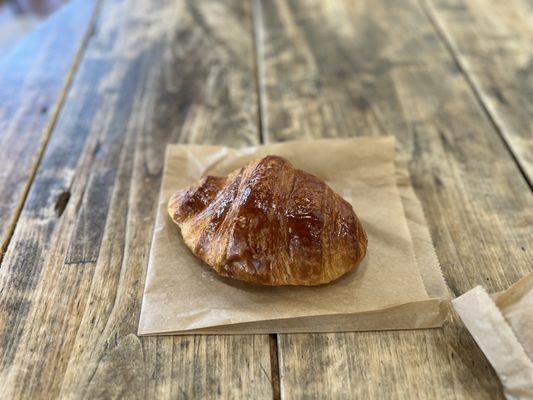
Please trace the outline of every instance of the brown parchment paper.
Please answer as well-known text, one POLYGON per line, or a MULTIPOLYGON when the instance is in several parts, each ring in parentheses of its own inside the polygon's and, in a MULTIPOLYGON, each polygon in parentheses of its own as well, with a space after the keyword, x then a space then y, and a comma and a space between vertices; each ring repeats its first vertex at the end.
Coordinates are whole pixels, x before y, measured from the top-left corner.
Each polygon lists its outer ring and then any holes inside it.
POLYGON ((318 332, 389 329, 409 329, 441 326, 446 314, 446 289, 424 219, 421 207, 410 186, 404 163, 395 164, 394 138, 388 137, 278 143, 271 145, 237 150, 216 146, 170 145, 167 149, 158 214, 156 220, 139 326, 140 334, 318 332), (166 214, 166 204, 173 191, 191 184, 206 175, 224 175, 254 159, 269 154, 276 154, 286 158, 299 168, 305 169, 321 178, 353 205, 369 236, 368 254, 358 270, 331 284, 317 287, 267 287, 252 285, 220 277, 192 254, 183 242, 178 229, 166 214))
POLYGON ((454 300, 453 305, 469 331, 494 368, 502 383, 505 396, 510 399, 533 399, 533 273, 530 273, 506 290, 490 297, 482 287, 478 286, 454 300))

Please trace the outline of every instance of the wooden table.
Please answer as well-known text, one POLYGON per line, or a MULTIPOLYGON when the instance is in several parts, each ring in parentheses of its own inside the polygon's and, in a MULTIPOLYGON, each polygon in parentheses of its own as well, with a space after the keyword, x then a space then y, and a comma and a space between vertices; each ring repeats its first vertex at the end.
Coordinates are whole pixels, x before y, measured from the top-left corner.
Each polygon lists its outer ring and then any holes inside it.
POLYGON ((533 10, 528 0, 343 0, 223 0, 74 0, 37 30, 0 64, 0 240, 3 248, 0 275, 0 385, 3 398, 318 398, 502 398, 501 386, 492 368, 456 316, 437 330, 330 334, 146 337, 136 335, 165 147, 169 143, 217 143, 236 147, 292 139, 394 134, 400 150, 408 155, 413 184, 423 205, 447 282, 456 296, 481 283, 490 291, 502 290, 533 269, 533 198, 533 10))

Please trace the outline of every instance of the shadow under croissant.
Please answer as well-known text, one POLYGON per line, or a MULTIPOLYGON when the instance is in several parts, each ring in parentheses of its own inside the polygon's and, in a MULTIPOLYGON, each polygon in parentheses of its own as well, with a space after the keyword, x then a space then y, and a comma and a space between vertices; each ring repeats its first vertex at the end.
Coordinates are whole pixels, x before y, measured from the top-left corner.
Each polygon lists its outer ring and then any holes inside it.
POLYGON ((369 256, 368 251, 365 257, 355 269, 350 271, 336 279, 326 284, 311 286, 297 285, 299 286, 291 285, 275 286, 263 285, 255 283, 241 281, 233 278, 220 275, 207 264, 193 254, 189 249, 190 253, 197 259, 200 273, 205 277, 219 281, 243 291, 259 293, 280 293, 289 290, 293 293, 297 291, 318 290, 328 288, 332 286, 339 286, 352 285, 354 281, 361 281, 368 268, 369 256))

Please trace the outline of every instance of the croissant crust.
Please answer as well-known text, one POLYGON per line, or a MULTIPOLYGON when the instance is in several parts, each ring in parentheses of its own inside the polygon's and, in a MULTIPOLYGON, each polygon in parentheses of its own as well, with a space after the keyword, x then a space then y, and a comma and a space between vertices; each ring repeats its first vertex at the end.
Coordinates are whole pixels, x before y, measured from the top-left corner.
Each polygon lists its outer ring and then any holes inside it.
POLYGON ((286 160, 277 156, 268 156, 254 161, 224 177, 207 176, 192 186, 175 192, 169 200, 168 211, 172 219, 180 228, 184 241, 194 254, 205 262, 221 275, 248 282, 267 285, 317 285, 330 282, 357 267, 366 254, 367 236, 351 205, 318 178, 294 167, 286 160))

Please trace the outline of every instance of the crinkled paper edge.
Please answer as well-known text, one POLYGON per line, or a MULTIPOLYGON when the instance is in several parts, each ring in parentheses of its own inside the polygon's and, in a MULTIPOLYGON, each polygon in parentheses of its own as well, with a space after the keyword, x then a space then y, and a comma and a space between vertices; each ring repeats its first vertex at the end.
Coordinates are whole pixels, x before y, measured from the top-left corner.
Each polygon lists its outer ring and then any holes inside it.
POLYGON ((533 398, 533 362, 527 355, 524 349, 518 340, 513 330, 504 317, 499 309, 483 287, 478 286, 452 301, 453 306, 474 339, 494 368, 504 387, 504 393, 508 399, 520 399, 533 398))

